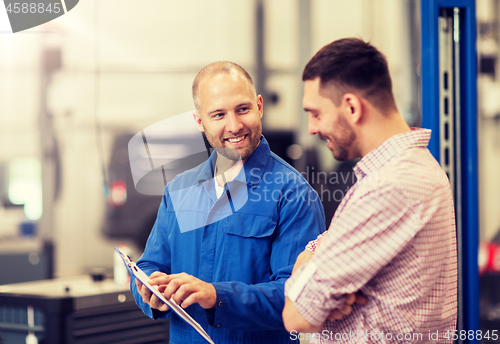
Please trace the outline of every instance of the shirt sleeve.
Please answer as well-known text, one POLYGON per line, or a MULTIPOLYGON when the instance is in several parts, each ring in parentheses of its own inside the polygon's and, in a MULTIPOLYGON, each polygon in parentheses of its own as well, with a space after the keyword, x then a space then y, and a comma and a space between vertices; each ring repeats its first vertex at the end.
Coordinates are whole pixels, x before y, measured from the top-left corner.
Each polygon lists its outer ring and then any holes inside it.
MULTIPOLYGON (((167 205, 168 192, 166 187, 161 202, 158 212, 157 219, 153 227, 147 242, 145 251, 141 257, 137 262, 138 267, 145 272, 149 277, 153 272, 158 271, 168 274, 171 272, 170 261, 171 263, 169 239, 166 230, 161 226, 165 224, 162 220, 166 217, 167 205), (164 264, 159 264, 158 262, 162 262, 164 264)), ((134 276, 131 276, 130 289, 135 299, 136 303, 146 315, 154 319, 169 317, 171 311, 163 312, 152 309, 148 304, 144 303, 137 289, 134 276)))
POLYGON ((320 234, 316 239, 311 241, 306 245, 305 250, 307 250, 314 253, 319 242, 328 232, 329 231, 325 231, 325 232, 320 234))
POLYGON ((352 205, 333 222, 331 226, 335 226, 335 231, 330 231, 319 246, 312 259, 287 281, 285 290, 287 295, 294 303, 297 310, 310 324, 317 326, 323 324, 332 310, 340 307, 343 303, 345 294, 357 292, 409 244, 421 227, 421 206, 411 204, 401 191, 387 185, 376 191, 369 192, 352 205))
POLYGON ((290 277, 296 258, 303 250, 305 243, 314 238, 325 230, 325 224, 323 208, 318 196, 313 190, 307 187, 306 199, 302 197, 284 198, 280 206, 279 219, 275 232, 275 238, 272 245, 271 260, 271 275, 268 283, 262 283, 251 285, 240 282, 213 282, 217 292, 217 300, 214 312, 207 309, 207 319, 210 325, 242 330, 259 330, 284 329, 282 314, 284 303, 284 283, 290 277))

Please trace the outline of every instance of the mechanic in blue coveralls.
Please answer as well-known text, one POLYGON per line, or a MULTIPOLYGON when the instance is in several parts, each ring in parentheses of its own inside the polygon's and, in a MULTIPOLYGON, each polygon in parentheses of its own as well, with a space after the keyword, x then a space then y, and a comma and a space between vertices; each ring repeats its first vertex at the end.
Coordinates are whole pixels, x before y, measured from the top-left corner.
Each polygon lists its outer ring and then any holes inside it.
MULTIPOLYGON (((284 283, 291 274, 294 262, 307 243, 325 230, 324 212, 318 195, 297 171, 271 151, 268 143, 262 134, 263 99, 256 91, 251 77, 242 67, 230 62, 216 62, 206 67, 198 73, 193 84, 193 97, 196 109, 194 118, 200 130, 216 150, 206 162, 193 169, 179 175, 166 186, 156 221, 138 264, 150 277, 152 284, 159 285, 167 299, 171 297, 187 311, 207 332, 216 343, 295 343, 284 327, 281 315, 284 305, 284 283)), ((156 319, 171 316, 170 343, 206 343, 203 338, 140 283, 132 279, 131 287, 137 303, 146 315, 156 319)))

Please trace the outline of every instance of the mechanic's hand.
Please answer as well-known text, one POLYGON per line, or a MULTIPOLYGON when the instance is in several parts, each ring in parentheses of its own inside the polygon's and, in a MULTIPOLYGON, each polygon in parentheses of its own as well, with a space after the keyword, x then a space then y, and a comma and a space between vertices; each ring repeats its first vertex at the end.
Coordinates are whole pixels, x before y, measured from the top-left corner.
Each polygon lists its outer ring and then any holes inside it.
POLYGON ((350 314, 352 311, 352 305, 355 303, 362 305, 366 304, 367 303, 367 299, 358 292, 359 293, 352 293, 347 295, 345 302, 343 306, 337 309, 332 310, 328 318, 329 321, 333 321, 340 320, 346 315, 350 314))
POLYGON ((176 303, 181 305, 182 308, 186 308, 192 304, 197 303, 203 308, 208 309, 214 307, 217 300, 217 294, 214 286, 195 277, 185 273, 167 275, 163 274, 150 279, 150 283, 153 285, 159 285, 166 299, 174 298, 173 299, 176 303))
MULTIPOLYGON (((148 304, 152 309, 156 309, 160 311, 168 311, 169 307, 164 303, 156 296, 145 286, 136 278, 135 281, 138 291, 142 298, 144 303, 148 304)), ((164 275, 166 276, 166 274, 157 271, 149 275, 150 279, 164 275)), ((161 292, 161 290, 163 289, 159 288, 161 292)))

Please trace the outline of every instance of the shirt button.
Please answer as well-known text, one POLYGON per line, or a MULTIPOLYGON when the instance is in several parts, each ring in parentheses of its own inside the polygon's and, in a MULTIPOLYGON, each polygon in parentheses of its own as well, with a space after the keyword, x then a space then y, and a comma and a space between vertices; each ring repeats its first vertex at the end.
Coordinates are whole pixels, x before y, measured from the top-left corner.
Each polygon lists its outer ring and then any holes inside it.
POLYGON ((223 302, 221 301, 217 304, 220 306, 224 305, 223 304, 223 302))
POLYGON ((219 324, 215 327, 220 328, 221 325, 219 324))

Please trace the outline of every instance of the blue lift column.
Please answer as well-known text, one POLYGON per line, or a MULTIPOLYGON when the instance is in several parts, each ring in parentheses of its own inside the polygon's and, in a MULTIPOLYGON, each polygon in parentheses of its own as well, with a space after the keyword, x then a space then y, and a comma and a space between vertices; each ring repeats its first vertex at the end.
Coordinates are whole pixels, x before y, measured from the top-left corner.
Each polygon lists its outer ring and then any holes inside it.
POLYGON ((429 149, 448 175, 454 193, 457 225, 458 271, 458 315, 457 331, 459 343, 478 343, 476 332, 480 329, 479 318, 479 290, 478 255, 479 226, 478 213, 477 110, 477 77, 475 0, 421 0, 421 43, 422 126, 433 130, 429 149))

